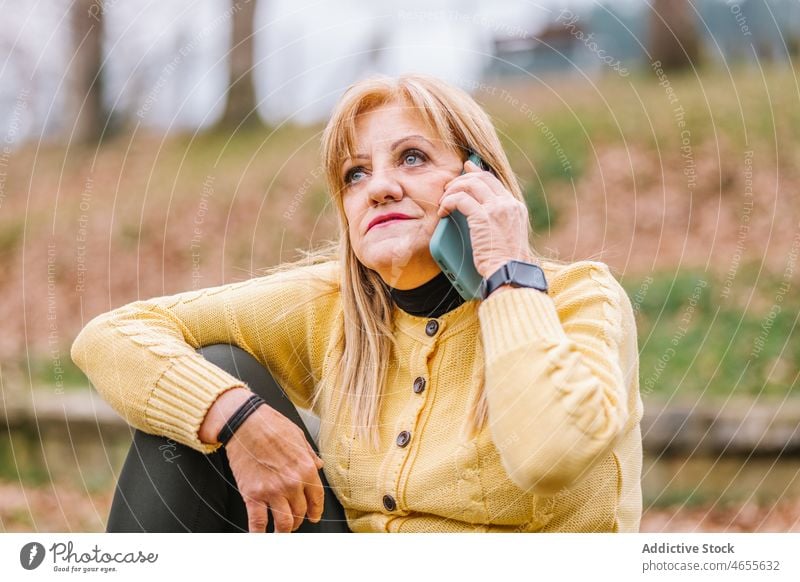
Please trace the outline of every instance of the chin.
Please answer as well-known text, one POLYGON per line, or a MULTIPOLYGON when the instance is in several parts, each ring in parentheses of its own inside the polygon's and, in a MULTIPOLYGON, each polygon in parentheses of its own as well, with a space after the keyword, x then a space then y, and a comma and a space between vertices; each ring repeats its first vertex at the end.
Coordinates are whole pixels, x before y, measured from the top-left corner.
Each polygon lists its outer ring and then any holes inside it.
POLYGON ((407 266, 412 264, 415 256, 413 250, 406 247, 399 251, 395 243, 391 249, 387 249, 387 253, 381 253, 377 255, 372 254, 364 258, 363 260, 359 258, 363 265, 375 271, 383 273, 395 273, 402 272, 407 266))

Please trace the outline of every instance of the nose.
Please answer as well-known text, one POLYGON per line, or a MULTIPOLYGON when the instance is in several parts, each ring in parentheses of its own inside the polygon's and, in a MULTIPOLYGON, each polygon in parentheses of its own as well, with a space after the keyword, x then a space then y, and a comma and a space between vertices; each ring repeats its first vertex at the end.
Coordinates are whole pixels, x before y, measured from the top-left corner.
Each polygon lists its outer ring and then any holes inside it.
POLYGON ((367 188, 369 197, 379 204, 383 203, 391 199, 398 200, 402 198, 403 194, 403 189, 396 176, 392 168, 379 168, 375 167, 369 179, 367 188))

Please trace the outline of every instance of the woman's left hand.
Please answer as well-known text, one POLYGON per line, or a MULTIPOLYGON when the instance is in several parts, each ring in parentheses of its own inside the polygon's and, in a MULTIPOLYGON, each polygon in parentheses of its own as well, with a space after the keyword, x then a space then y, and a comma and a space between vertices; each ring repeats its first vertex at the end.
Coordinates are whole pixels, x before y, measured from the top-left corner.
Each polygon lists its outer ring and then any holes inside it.
POLYGON ((508 261, 514 259, 529 262, 534 260, 529 251, 528 241, 529 225, 527 208, 525 204, 517 200, 491 172, 483 170, 469 160, 464 165, 465 174, 458 176, 445 185, 445 190, 440 200, 438 214, 441 218, 457 208, 467 218, 475 266, 480 276, 487 278, 508 261))

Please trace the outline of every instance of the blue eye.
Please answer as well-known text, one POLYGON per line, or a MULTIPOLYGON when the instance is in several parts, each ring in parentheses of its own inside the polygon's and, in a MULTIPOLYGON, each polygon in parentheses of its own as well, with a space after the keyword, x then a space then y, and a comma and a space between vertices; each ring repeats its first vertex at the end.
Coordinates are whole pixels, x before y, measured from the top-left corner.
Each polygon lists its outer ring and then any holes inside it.
POLYGON ((352 168, 346 172, 344 179, 345 184, 351 184, 360 181, 365 173, 362 167, 358 166, 353 168, 352 168))
POLYGON ((403 162, 409 165, 418 165, 426 159, 424 154, 418 150, 413 149, 411 150, 407 150, 403 155, 403 162))

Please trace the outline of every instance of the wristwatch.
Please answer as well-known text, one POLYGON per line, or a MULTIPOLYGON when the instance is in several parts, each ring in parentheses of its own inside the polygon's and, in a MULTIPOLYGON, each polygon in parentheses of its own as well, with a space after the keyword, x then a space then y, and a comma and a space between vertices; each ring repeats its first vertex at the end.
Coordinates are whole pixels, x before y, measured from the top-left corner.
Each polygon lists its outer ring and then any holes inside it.
POLYGON ((503 285, 509 284, 515 287, 522 287, 533 288, 546 293, 548 292, 548 285, 543 270, 537 265, 516 260, 510 260, 487 278, 483 279, 480 286, 480 292, 481 298, 485 300, 488 296, 498 288, 503 285))

